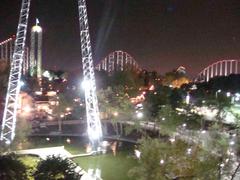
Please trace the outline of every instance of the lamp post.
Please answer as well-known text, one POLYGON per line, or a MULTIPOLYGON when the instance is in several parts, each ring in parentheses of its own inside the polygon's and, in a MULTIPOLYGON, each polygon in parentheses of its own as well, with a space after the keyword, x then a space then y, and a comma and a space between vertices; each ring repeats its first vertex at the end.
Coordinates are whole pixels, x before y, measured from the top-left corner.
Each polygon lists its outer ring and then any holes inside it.
POLYGON ((62 132, 62 121, 65 116, 64 114, 61 114, 59 119, 58 120, 58 131, 61 132, 62 132))
POLYGON ((218 93, 222 93, 221 92, 220 88, 219 90, 217 90, 215 94, 216 96, 217 99, 218 97, 218 93))

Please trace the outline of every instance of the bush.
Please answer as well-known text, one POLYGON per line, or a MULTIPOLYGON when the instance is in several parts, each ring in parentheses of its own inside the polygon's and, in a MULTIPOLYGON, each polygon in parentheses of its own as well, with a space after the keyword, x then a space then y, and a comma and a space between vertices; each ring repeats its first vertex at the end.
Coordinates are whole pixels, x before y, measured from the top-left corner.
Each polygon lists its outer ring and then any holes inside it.
POLYGON ((68 159, 63 159, 60 157, 53 156, 49 156, 46 160, 43 160, 38 164, 36 172, 35 171, 34 176, 35 180, 77 180, 81 177, 79 175, 75 173, 75 170, 76 166, 73 162, 68 159))
POLYGON ((28 179, 27 176, 27 169, 23 163, 19 160, 18 160, 16 155, 14 154, 10 154, 6 155, 1 155, 0 158, 0 179, 3 180, 24 180, 28 179))

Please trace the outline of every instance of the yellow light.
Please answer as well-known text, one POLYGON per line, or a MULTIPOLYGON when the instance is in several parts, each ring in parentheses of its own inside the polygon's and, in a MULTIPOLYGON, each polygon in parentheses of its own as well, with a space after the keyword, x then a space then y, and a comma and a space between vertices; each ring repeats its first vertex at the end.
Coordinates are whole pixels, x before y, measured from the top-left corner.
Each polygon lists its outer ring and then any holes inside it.
POLYGON ((72 108, 68 107, 67 106, 66 111, 70 112, 68 111, 71 111, 71 109, 72 108))
POLYGON ((27 113, 30 113, 32 109, 31 108, 30 106, 25 106, 24 108, 23 106, 23 111, 27 113))
POLYGON ((68 137, 66 141, 66 142, 70 144, 71 142, 71 141, 68 137))
POLYGON ((40 26, 36 25, 32 27, 32 31, 35 32, 39 33, 42 32, 42 28, 40 26))
POLYGON ((118 112, 114 112, 113 114, 115 117, 118 116, 118 112))

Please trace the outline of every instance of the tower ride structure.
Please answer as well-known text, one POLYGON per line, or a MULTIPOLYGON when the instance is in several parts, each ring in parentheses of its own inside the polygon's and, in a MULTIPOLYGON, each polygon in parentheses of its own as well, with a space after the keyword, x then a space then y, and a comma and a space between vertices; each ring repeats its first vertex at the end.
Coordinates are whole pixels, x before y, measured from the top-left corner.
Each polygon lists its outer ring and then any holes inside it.
POLYGON ((39 20, 37 18, 36 20, 36 25, 33 26, 31 30, 31 36, 30 61, 30 75, 33 76, 36 74, 39 81, 41 81, 42 75, 42 28, 39 24, 39 20))
POLYGON ((14 45, 14 49, 13 58, 11 63, 11 67, 9 76, 7 92, 3 116, 1 131, 0 140, 5 142, 6 144, 10 144, 14 138, 15 136, 16 121, 18 102, 18 98, 19 96, 21 83, 20 83, 22 71, 22 68, 24 52, 26 37, 27 30, 28 20, 30 5, 30 0, 22 0, 22 2, 20 14, 19 21, 17 29, 16 39, 14 45))
POLYGON ((99 114, 98 102, 96 92, 96 85, 94 72, 94 68, 92 55, 92 51, 90 39, 88 20, 87 11, 86 0, 78 0, 79 22, 80 26, 81 48, 82 58, 83 72, 84 78, 85 100, 86 107, 87 121, 87 126, 88 136, 90 140, 92 147, 96 150, 100 145, 100 144, 102 137, 102 131, 100 119, 99 114))
MULTIPOLYGON (((87 130, 88 134, 92 147, 96 150, 100 145, 102 137, 102 131, 100 119, 99 115, 98 102, 96 94, 96 86, 92 54, 89 31, 86 2, 85 0, 78 0, 79 21, 80 27, 81 48, 82 56, 82 60, 85 89, 85 99, 87 119, 87 130)), ((13 140, 15 136, 16 120, 17 114, 18 100, 20 89, 20 83, 22 68, 23 57, 25 44, 28 21, 29 12, 30 6, 30 0, 22 0, 22 4, 21 9, 14 50, 13 59, 11 65, 10 73, 7 92, 3 118, 2 123, 1 133, 0 140, 5 142, 6 144, 10 144, 13 140)))

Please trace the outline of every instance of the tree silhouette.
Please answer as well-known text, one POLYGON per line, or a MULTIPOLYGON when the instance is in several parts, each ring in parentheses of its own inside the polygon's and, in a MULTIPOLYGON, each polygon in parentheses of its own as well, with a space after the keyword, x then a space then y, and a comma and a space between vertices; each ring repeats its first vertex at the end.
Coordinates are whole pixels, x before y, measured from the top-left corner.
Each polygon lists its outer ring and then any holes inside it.
POLYGON ((35 180, 77 180, 81 177, 79 175, 75 173, 75 170, 76 166, 73 162, 68 159, 64 159, 60 157, 53 156, 49 156, 46 160, 43 160, 38 164, 36 172, 35 171, 34 176, 35 180))
POLYGON ((19 160, 18 160, 16 155, 14 154, 9 154, 7 155, 1 155, 0 158, 0 179, 3 180, 26 180, 27 178, 27 169, 23 163, 19 160))

